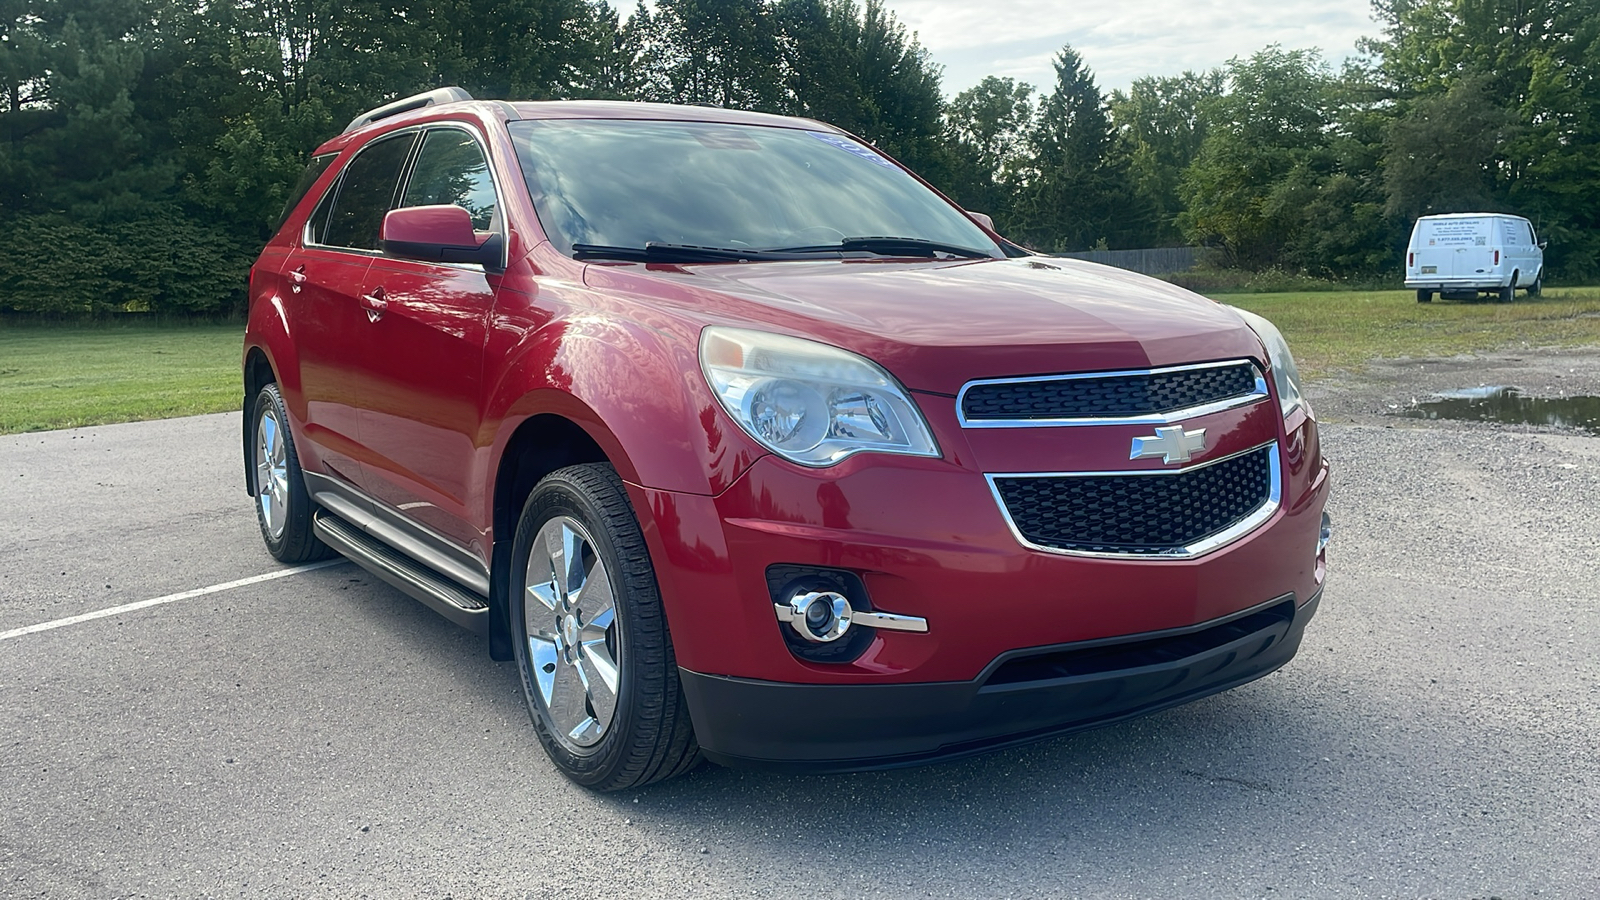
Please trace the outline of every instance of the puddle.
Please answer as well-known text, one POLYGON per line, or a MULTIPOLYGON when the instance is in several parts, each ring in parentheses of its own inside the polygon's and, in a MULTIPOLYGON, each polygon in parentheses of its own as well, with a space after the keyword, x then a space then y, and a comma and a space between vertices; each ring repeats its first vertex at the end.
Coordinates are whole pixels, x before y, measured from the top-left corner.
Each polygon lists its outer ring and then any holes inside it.
POLYGON ((1558 426, 1580 429, 1600 437, 1600 396, 1575 396, 1560 398, 1525 397, 1515 386, 1485 386, 1437 393, 1429 400, 1414 403, 1411 407, 1398 411, 1401 416, 1423 419, 1447 419, 1516 424, 1558 426))

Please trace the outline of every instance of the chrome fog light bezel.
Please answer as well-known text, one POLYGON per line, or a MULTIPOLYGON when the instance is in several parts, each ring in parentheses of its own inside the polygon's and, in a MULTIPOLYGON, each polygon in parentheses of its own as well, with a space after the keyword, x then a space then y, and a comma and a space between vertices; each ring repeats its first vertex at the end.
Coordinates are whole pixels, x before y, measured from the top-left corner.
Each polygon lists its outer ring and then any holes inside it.
POLYGON ((794 595, 787 604, 774 604, 779 620, 785 622, 805 640, 815 643, 830 643, 844 637, 850 628, 854 611, 847 598, 835 591, 808 591, 794 595))

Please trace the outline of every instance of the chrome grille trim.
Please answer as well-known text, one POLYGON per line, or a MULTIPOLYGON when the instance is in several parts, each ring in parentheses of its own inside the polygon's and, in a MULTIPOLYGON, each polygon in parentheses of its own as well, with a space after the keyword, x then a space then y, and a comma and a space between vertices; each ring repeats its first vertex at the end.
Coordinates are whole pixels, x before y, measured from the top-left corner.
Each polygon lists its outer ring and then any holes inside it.
POLYGON ((1250 533, 1267 522, 1281 506, 1282 496, 1281 449, 1275 440, 1231 454, 1184 468, 1139 470, 1091 471, 1017 473, 986 473, 985 477, 992 496, 1014 538, 1023 546, 1036 551, 1065 556, 1127 560, 1194 559, 1219 549, 1250 533), (1230 527, 1191 544, 1166 553, 1136 553, 1071 550, 1036 544, 1026 538, 1016 523, 996 483, 1000 479, 1095 477, 1159 477, 1185 474, 1259 451, 1265 447, 1272 447, 1269 455, 1270 481, 1268 498, 1260 507, 1230 527))
POLYGON ((977 379, 964 384, 956 398, 956 408, 959 424, 964 428, 1002 428, 1125 425, 1164 425, 1260 402, 1269 398, 1266 379, 1260 365, 1249 359, 1234 359, 1214 362, 1143 369, 1092 372, 996 379, 977 379), (1044 383, 1076 380, 1128 378, 1234 366, 1250 364, 1255 376, 1255 385, 1249 393, 1170 412, 1125 416, 996 419, 968 419, 965 408, 966 395, 974 387, 996 385, 1044 383))

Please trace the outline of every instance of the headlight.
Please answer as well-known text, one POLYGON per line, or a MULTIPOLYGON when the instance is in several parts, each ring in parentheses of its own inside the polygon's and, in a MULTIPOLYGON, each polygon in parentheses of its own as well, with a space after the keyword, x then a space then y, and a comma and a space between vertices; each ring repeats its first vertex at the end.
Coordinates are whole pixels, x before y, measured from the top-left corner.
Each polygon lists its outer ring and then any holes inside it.
POLYGON ((1267 351, 1275 387, 1279 398, 1281 411, 1284 417, 1304 402, 1299 386, 1300 378, 1297 367, 1287 343, 1279 330, 1268 320, 1258 315, 1236 307, 1229 307, 1241 316, 1262 341, 1267 351))
POLYGON ((926 422, 904 391, 883 369, 861 356, 817 342, 756 331, 711 326, 702 333, 699 356, 706 379, 726 411, 757 441, 786 459, 809 466, 830 466, 857 452, 878 452, 933 457, 940 456, 926 422))

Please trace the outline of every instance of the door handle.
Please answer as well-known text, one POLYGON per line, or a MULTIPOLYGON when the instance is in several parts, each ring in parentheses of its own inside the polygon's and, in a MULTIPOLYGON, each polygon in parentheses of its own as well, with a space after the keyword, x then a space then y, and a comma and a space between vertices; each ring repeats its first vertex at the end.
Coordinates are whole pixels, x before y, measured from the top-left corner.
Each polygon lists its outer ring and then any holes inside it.
POLYGON ((361 305, 364 309, 370 322, 376 322, 387 309, 388 305, 383 287, 378 286, 369 293, 360 295, 361 305))
POLYGON ((305 266, 302 265, 288 273, 288 277, 291 286, 290 289, 292 293, 300 293, 308 278, 305 271, 305 266))

